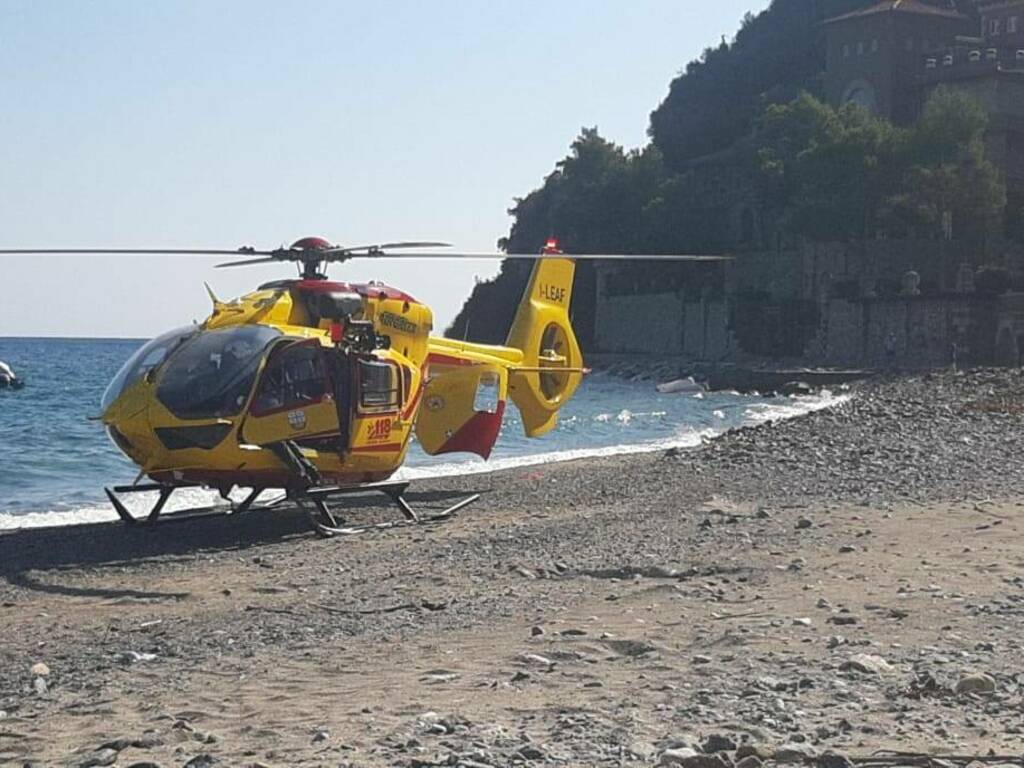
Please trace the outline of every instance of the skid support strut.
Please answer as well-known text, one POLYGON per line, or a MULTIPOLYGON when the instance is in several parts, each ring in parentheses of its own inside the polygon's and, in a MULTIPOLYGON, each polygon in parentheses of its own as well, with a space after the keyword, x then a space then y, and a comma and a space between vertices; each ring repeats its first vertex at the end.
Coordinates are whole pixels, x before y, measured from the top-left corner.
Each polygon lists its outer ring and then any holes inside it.
POLYGON ((292 491, 257 507, 256 503, 267 488, 255 487, 241 502, 235 502, 224 496, 226 503, 165 513, 164 507, 175 491, 184 488, 203 487, 194 483, 167 484, 163 483, 144 483, 103 489, 118 515, 126 525, 154 527, 158 524, 189 521, 207 518, 239 515, 253 509, 269 509, 288 498, 307 513, 314 531, 325 538, 441 521, 451 518, 455 513, 478 500, 480 495, 474 494, 439 512, 417 513, 404 496, 410 483, 404 481, 348 486, 314 486, 292 491), (363 525, 348 525, 329 507, 329 502, 340 497, 362 495, 369 493, 381 493, 389 497, 402 513, 404 519, 363 525), (156 501, 145 515, 137 517, 130 512, 121 499, 123 495, 146 492, 158 494, 156 501))
POLYGON ((245 499, 237 503, 227 499, 228 503, 184 510, 163 514, 163 509, 173 492, 181 488, 200 487, 196 484, 176 484, 148 483, 103 489, 115 510, 124 523, 130 526, 142 524, 153 526, 159 523, 177 522, 230 515, 238 515, 250 510, 266 488, 253 488, 245 499), (135 517, 120 500, 121 495, 142 492, 158 492, 158 498, 144 518, 135 517))
POLYGON ((366 532, 441 521, 451 518, 455 513, 478 500, 480 495, 474 494, 440 512, 427 515, 418 513, 411 507, 404 495, 409 486, 409 482, 387 482, 359 486, 315 487, 294 496, 295 503, 306 509, 314 529, 318 535, 328 538, 340 535, 352 535, 366 532), (403 514, 404 520, 348 526, 333 513, 327 503, 330 498, 359 495, 373 492, 383 493, 388 496, 403 514), (307 501, 312 505, 312 510, 304 506, 307 501))

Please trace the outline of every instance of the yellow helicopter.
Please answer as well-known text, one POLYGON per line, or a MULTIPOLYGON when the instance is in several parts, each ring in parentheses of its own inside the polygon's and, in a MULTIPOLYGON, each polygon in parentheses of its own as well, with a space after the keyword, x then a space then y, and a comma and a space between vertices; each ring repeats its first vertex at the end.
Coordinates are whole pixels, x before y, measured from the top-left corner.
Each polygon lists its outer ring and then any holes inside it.
MULTIPOLYGON (((325 537, 364 530, 368 527, 346 527, 328 502, 340 496, 377 490, 388 495, 403 513, 403 520, 369 527, 384 527, 423 521, 403 496, 409 483, 389 480, 404 462, 414 433, 427 455, 466 452, 488 458, 497 440, 509 397, 520 411, 527 437, 540 437, 556 426, 560 409, 572 398, 587 371, 569 316, 576 259, 719 260, 710 256, 566 256, 551 239, 539 255, 415 252, 408 249, 447 247, 444 243, 422 242, 343 247, 314 236, 274 250, 45 249, 0 250, 0 254, 85 253, 235 255, 252 257, 216 265, 226 267, 275 262, 297 262, 299 278, 270 282, 233 301, 220 301, 207 286, 214 308, 204 323, 173 330, 146 343, 125 363, 103 394, 101 418, 114 444, 141 469, 135 484, 104 489, 116 512, 126 524, 157 523, 170 496, 180 488, 203 486, 216 489, 229 504, 166 514, 165 520, 247 512, 268 489, 284 490, 284 496, 308 511, 315 531, 325 537), (535 264, 504 346, 483 345, 434 336, 432 310, 405 292, 380 283, 352 284, 327 279, 327 263, 395 256, 422 258, 530 258, 535 264), (159 495, 144 521, 134 516, 121 500, 125 493, 155 492, 159 495), (243 501, 234 501, 228 495, 237 489, 249 489, 243 501)), ((447 518, 479 497, 471 496, 428 519, 447 518)))

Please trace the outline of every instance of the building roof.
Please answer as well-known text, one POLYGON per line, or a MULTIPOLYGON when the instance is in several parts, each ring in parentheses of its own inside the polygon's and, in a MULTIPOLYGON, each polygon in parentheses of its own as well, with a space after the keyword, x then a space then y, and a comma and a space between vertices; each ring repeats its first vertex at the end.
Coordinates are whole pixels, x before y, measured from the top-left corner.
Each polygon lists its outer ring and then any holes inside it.
POLYGON ((824 24, 829 24, 837 22, 879 14, 896 12, 911 14, 942 17, 953 19, 964 19, 965 17, 957 11, 949 8, 941 8, 926 4, 920 0, 884 0, 874 5, 825 21, 824 24))

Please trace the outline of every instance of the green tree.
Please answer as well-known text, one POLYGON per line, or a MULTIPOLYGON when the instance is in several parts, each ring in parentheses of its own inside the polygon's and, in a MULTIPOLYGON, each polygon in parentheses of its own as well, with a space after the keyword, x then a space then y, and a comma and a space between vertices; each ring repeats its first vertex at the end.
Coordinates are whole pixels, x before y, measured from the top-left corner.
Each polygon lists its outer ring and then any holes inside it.
MULTIPOLYGON (((509 236, 499 241, 499 247, 507 252, 539 253, 548 237, 557 237, 566 252, 620 251, 629 252, 640 241, 644 207, 664 176, 660 154, 655 150, 627 153, 619 146, 604 139, 595 128, 584 128, 571 145, 569 155, 559 162, 540 188, 517 200, 509 212, 514 219, 509 236)), ((477 286, 448 331, 450 335, 498 344, 504 340, 530 271, 531 263, 523 260, 504 260, 498 277, 477 286)), ((585 344, 593 332, 594 269, 592 264, 579 264, 572 311, 579 336, 585 344)))
POLYGON ((835 110, 804 93, 790 104, 769 106, 761 120, 761 146, 758 156, 762 188, 768 191, 773 205, 786 211, 788 225, 797 233, 814 240, 863 239, 875 233, 880 226, 889 201, 899 188, 900 176, 899 164, 906 138, 904 131, 854 105, 835 110))
POLYGON ((906 144, 905 168, 900 191, 890 200, 894 213, 920 233, 981 241, 991 232, 1006 206, 1006 188, 1000 172, 986 156, 985 136, 988 124, 987 115, 979 104, 967 95, 950 88, 937 89, 926 104, 921 118, 911 131, 906 144))

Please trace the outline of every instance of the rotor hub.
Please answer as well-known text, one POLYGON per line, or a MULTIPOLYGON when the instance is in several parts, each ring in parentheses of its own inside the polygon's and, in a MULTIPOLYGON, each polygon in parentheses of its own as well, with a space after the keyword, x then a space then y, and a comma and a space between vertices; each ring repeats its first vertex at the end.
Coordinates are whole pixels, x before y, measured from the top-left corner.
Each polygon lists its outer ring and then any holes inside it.
POLYGON ((331 243, 323 238, 310 236, 302 238, 296 241, 291 245, 291 249, 298 250, 326 250, 334 247, 331 243))

